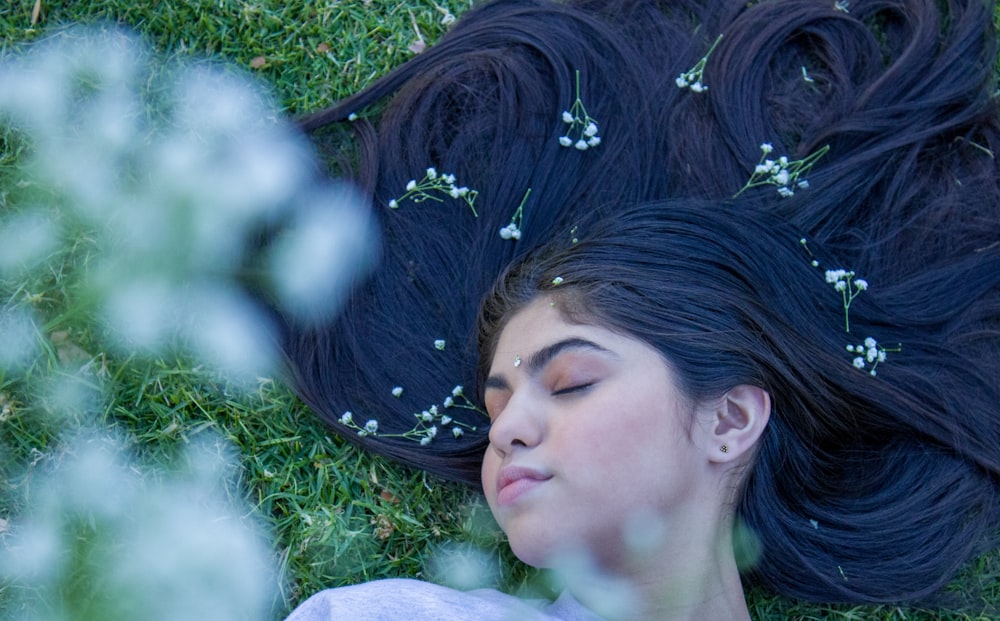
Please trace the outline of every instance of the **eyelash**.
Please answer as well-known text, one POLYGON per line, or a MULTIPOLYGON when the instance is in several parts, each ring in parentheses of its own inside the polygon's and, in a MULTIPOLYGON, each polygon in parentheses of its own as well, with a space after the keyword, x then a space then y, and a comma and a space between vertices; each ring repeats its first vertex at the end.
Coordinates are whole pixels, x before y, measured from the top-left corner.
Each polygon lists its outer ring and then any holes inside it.
POLYGON ((553 396, 562 396, 580 392, 589 388, 595 383, 593 382, 588 382, 586 383, 580 384, 572 386, 558 390, 552 392, 553 396))

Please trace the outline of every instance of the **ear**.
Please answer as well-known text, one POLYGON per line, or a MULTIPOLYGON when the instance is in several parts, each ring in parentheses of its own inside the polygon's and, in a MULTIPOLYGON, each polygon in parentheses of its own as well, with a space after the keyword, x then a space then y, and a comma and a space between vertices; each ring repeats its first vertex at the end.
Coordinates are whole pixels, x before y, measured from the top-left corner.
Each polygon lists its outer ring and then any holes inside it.
POLYGON ((771 408, 770 394, 763 389, 752 385, 741 384, 731 389, 716 404, 711 435, 706 444, 709 454, 709 461, 716 463, 726 463, 736 461, 749 452, 763 433, 769 420, 771 408))

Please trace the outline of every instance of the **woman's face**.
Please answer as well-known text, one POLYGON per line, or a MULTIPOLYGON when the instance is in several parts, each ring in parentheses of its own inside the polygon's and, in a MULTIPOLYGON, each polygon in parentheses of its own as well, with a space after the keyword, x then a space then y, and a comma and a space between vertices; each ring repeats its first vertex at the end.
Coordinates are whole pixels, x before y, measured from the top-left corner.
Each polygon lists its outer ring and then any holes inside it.
POLYGON ((697 423, 659 353, 644 343, 597 326, 568 324, 547 298, 539 298, 512 317, 500 336, 485 389, 485 402, 492 424, 482 470, 483 487, 490 507, 518 557, 533 566, 548 566, 554 555, 584 550, 608 568, 625 562, 625 541, 640 518, 654 518, 674 535, 683 536, 684 524, 695 518, 691 500, 703 493, 703 471, 689 426, 697 423))

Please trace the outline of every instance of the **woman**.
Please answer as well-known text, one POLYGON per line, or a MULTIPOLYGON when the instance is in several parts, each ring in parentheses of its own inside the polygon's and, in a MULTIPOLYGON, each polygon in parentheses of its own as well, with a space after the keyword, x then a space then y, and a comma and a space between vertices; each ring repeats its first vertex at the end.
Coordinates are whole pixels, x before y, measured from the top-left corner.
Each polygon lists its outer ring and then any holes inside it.
MULTIPOLYGON (((941 403, 941 394, 996 395, 988 361, 995 358, 995 312, 986 281, 950 283, 944 274, 993 269, 1000 195, 996 109, 991 97, 995 42, 986 5, 908 0, 850 4, 799 0, 777 3, 656 3, 638 0, 624 3, 511 1, 489 4, 469 12, 439 44, 354 98, 304 121, 319 143, 343 153, 335 122, 350 122, 360 137, 358 162, 343 164, 372 197, 384 231, 382 266, 331 324, 285 320, 285 346, 297 391, 341 435, 372 450, 454 479, 478 484, 483 459, 499 442, 471 391, 477 349, 470 320, 493 275, 540 244, 618 238, 613 217, 608 234, 597 234, 594 215, 608 207, 683 196, 714 201, 694 206, 669 203, 640 209, 692 221, 698 209, 725 214, 694 226, 699 240, 714 228, 746 227, 756 235, 721 234, 728 242, 764 246, 746 265, 777 316, 792 309, 818 319, 813 304, 843 305, 839 319, 851 334, 803 337, 800 317, 765 334, 755 322, 782 317, 743 318, 744 353, 772 338, 771 359, 730 360, 716 343, 723 366, 710 357, 686 361, 626 322, 597 321, 595 327, 626 333, 660 353, 679 390, 696 404, 744 385, 768 395, 770 419, 757 443, 729 446, 715 472, 756 464, 730 482, 739 514, 764 548, 751 577, 787 595, 822 601, 880 601, 919 598, 940 587, 977 545, 980 521, 968 517, 995 501, 983 477, 996 476, 996 455, 984 439, 995 438, 995 422, 960 403, 932 414, 921 403, 941 403), (968 315, 954 315, 946 286, 982 288, 968 315), (969 486, 936 482, 927 494, 906 494, 934 473, 971 471, 969 486), (912 543, 939 517, 956 539, 927 546, 912 543), (879 383, 893 372, 912 382, 910 415, 894 403, 902 389, 879 383), (800 262, 769 256, 789 251, 765 232, 784 229, 800 262), (785 288, 778 280, 793 276, 796 285, 833 293, 832 301, 785 288), (930 500, 950 491, 961 511, 940 513, 930 500), (920 557, 890 562, 872 542, 920 557), (367 120, 365 109, 392 95, 382 112, 367 120), (856 278, 873 280, 872 291, 858 291, 856 278), (946 347, 959 347, 965 359, 951 358, 946 347), (884 453, 885 463, 854 458, 884 453), (923 329, 939 341, 925 349, 923 329), (788 403, 797 418, 780 422, 788 403), (811 338, 828 338, 818 355, 811 338), (739 194, 739 208, 719 206, 739 194), (856 349, 842 370, 847 343, 856 349), (897 355, 913 365, 893 369, 897 355), (843 262, 825 261, 821 248, 843 262)), ((721 583, 729 594, 734 584, 728 568, 721 583)), ((727 516, 719 512, 716 532, 726 532, 727 516)), ((685 316, 712 311, 692 305, 685 316)))
MULTIPOLYGON (((1000 246, 982 249, 892 283, 858 271, 849 283, 850 305, 831 277, 850 265, 825 258, 791 226, 740 204, 671 202, 618 209, 575 243, 555 243, 511 268, 486 299, 480 321, 480 386, 492 422, 482 470, 483 492, 517 556, 529 564, 546 568, 581 553, 597 567, 598 582, 579 584, 546 613, 553 618, 577 618, 579 601, 614 618, 673 619, 748 618, 734 547, 733 531, 740 522, 761 544, 752 576, 781 590, 819 599, 886 601, 919 600, 939 590, 965 560, 995 543, 1000 520, 1000 425, 994 408, 1000 393, 1000 246), (624 608, 606 609, 606 581, 629 585, 624 608)), ((305 604, 294 619, 334 618, 362 600, 373 619, 405 601, 412 618, 444 618, 473 601, 480 618, 502 618, 508 601, 493 591, 458 594, 422 582, 388 581, 324 592, 305 604)))

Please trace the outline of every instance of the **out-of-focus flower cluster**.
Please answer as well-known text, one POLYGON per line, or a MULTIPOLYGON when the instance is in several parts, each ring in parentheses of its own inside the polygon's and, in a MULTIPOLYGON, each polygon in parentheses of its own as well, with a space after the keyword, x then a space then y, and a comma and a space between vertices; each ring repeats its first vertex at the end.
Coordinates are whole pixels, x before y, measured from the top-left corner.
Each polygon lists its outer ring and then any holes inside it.
POLYGON ((191 619, 238 620, 267 618, 278 599, 278 582, 267 547, 247 508, 225 500, 228 492, 220 481, 236 478, 231 452, 221 439, 193 443, 179 471, 166 476, 144 474, 140 463, 123 459, 124 452, 120 442, 107 434, 84 434, 66 445, 62 454, 41 465, 45 472, 36 483, 30 506, 11 528, 0 551, 0 577, 7 585, 6 595, 25 621, 146 619, 152 621, 187 621, 191 619))
POLYGON ((150 55, 133 37, 122 33, 69 30, 0 66, 0 117, 29 144, 18 182, 44 190, 45 204, 19 205, 0 216, 0 277, 39 263, 74 232, 82 230, 95 241, 96 255, 79 277, 80 299, 96 305, 124 348, 154 351, 180 337, 201 359, 238 374, 265 373, 270 365, 267 323, 238 283, 259 283, 288 314, 312 320, 335 313, 350 281, 373 262, 371 225, 350 189, 319 180, 311 149, 290 124, 279 119, 269 99, 243 78, 229 71, 204 65, 151 70, 150 55))

